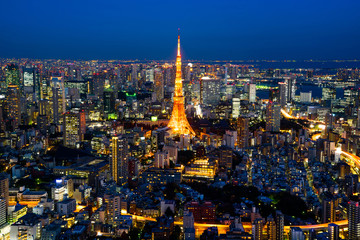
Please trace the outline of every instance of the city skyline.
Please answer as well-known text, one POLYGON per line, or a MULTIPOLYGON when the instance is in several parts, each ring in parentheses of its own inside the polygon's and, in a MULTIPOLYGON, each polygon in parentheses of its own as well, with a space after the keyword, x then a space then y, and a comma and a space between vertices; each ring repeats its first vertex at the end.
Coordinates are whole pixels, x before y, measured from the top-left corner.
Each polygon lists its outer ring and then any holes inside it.
POLYGON ((0 12, 0 120, 0 240, 120 239, 125 240, 294 240, 339 239, 360 240, 360 59, 358 12, 360 3, 346 0, 341 3, 334 1, 248 1, 238 0, 195 2, 135 1, 71 1, 51 2, 39 0, 33 2, 21 1, 4 3, 0 12), (57 56, 50 58, 20 58, 15 55, 57 56), (228 60, 245 58, 268 57, 272 60, 228 60), (343 58, 353 56, 350 60, 323 60, 334 56, 343 58), (297 60, 274 60, 285 56, 294 56, 297 60), (317 60, 298 60, 310 55, 317 56, 317 60), (175 49, 175 30, 179 27, 175 49), (124 57, 137 60, 115 60, 124 57), (112 56, 112 60, 100 60, 112 56))

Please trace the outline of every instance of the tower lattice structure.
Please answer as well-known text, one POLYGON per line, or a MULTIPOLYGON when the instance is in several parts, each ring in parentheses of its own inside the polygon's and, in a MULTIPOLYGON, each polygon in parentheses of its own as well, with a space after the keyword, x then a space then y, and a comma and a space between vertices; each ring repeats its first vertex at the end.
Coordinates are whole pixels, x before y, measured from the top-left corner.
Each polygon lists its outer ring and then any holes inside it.
POLYGON ((182 81, 181 63, 180 42, 180 35, 178 35, 178 44, 176 62, 176 69, 175 88, 173 100, 173 108, 170 120, 167 126, 172 129, 172 134, 186 134, 190 135, 195 136, 195 132, 190 125, 185 114, 184 101, 182 81))

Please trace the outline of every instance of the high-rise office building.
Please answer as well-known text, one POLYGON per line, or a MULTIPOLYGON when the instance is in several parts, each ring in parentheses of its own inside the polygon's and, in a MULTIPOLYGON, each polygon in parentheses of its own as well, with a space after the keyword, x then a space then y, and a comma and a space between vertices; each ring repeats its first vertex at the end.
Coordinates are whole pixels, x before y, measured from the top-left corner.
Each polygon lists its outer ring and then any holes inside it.
POLYGON ((225 65, 224 76, 224 85, 228 84, 227 83, 228 77, 228 69, 225 65))
POLYGON ((11 119, 13 122, 14 129, 15 127, 16 129, 21 122, 21 115, 20 96, 20 91, 18 86, 16 85, 9 85, 7 90, 6 99, 7 105, 6 103, 7 108, 6 111, 8 119, 11 119))
POLYGON ((329 137, 329 132, 334 128, 335 118, 335 114, 333 114, 329 112, 327 112, 325 116, 325 136, 329 137))
POLYGON ((332 87, 323 87, 322 90, 322 100, 324 101, 331 100, 335 100, 336 98, 336 89, 332 87))
POLYGON ((292 77, 289 77, 285 79, 285 81, 287 89, 286 98, 287 96, 287 102, 289 102, 293 101, 294 97, 295 97, 296 87, 296 79, 292 77))
POLYGON ((239 117, 240 113, 240 99, 238 98, 232 98, 232 118, 236 119, 237 118, 239 117))
POLYGON ((9 179, 7 174, 5 173, 1 173, 0 176, 0 198, 6 199, 5 200, 6 202, 6 206, 10 205, 9 204, 9 179))
POLYGON ((23 73, 24 87, 33 87, 35 84, 35 73, 34 68, 28 66, 24 68, 23 73))
POLYGON ((231 169, 232 167, 232 158, 233 152, 232 148, 231 148, 227 146, 221 146, 219 149, 220 153, 219 166, 224 167, 227 169, 231 169))
POLYGON ((311 91, 309 92, 300 92, 300 102, 303 103, 311 103, 312 99, 312 93, 311 91))
POLYGON ((249 145, 249 118, 245 117, 239 117, 237 121, 237 144, 239 148, 247 148, 249 145))
POLYGON ((0 228, 6 224, 7 222, 7 206, 6 199, 2 198, 0 198, 0 228))
POLYGON ((158 102, 162 102, 164 99, 164 77, 161 69, 160 68, 156 68, 154 74, 154 90, 156 97, 156 101, 158 102))
POLYGON ((341 239, 339 237, 339 225, 333 223, 329 223, 331 224, 328 224, 328 228, 329 240, 337 240, 341 239))
POLYGON ((24 93, 23 93, 26 99, 31 101, 36 101, 36 102, 40 100, 40 71, 37 69, 31 66, 26 66, 23 70, 22 74, 23 80, 23 89, 24 93))
POLYGON ((279 98, 277 102, 282 106, 280 107, 284 107, 286 105, 287 99, 287 87, 286 83, 282 82, 279 82, 279 98))
POLYGON ((24 95, 26 100, 30 102, 36 101, 35 100, 34 82, 35 78, 34 69, 30 67, 25 67, 23 70, 22 75, 23 73, 23 84, 24 82, 23 88, 24 90, 23 95, 24 95))
POLYGON ((322 202, 322 222, 325 223, 329 222, 333 222, 336 220, 335 216, 335 199, 332 197, 324 197, 323 201, 322 202))
POLYGON ((6 100, 5 96, 1 96, 0 99, 0 131, 5 131, 6 127, 5 126, 5 118, 4 118, 6 111, 5 112, 6 106, 6 100))
POLYGON ((13 64, 9 64, 6 68, 5 70, 6 74, 6 84, 7 86, 11 85, 15 85, 19 87, 20 87, 20 74, 19 67, 17 65, 13 64))
POLYGON ((9 202, 9 179, 7 174, 3 173, 1 173, 0 176, 0 227, 4 225, 7 221, 7 217, 9 202))
POLYGON ((115 112, 115 94, 113 90, 109 88, 108 88, 104 90, 103 95, 103 101, 104 113, 106 114, 110 114, 115 112))
POLYGON ((351 201, 349 202, 348 213, 348 233, 349 239, 355 240, 360 239, 360 209, 359 202, 355 201, 351 201))
POLYGON ((71 147, 75 147, 77 142, 79 142, 83 140, 85 132, 86 132, 86 127, 85 112, 81 111, 77 113, 70 112, 66 112, 63 116, 64 118, 63 122, 64 132, 64 145, 67 146, 71 147))
POLYGON ((128 178, 128 143, 126 138, 118 137, 119 136, 114 136, 113 138, 112 136, 112 141, 111 148, 112 146, 111 165, 110 163, 111 169, 111 173, 113 178, 116 183, 120 185, 123 185, 127 182, 128 178))
POLYGON ((153 84, 154 80, 154 68, 147 68, 149 69, 145 69, 145 78, 146 82, 152 82, 153 84))
POLYGON ((136 64, 132 64, 131 67, 131 79, 132 87, 136 89, 138 86, 138 70, 139 66, 136 64))
POLYGON ((100 98, 103 96, 104 88, 105 90, 105 85, 106 73, 102 72, 98 72, 93 74, 91 84, 91 93, 95 95, 96 97, 100 98))
POLYGON ((269 102, 266 109, 266 130, 268 131, 279 132, 280 130, 281 111, 281 109, 280 105, 275 103, 269 102))
POLYGON ((254 103, 256 100, 256 84, 250 84, 249 87, 249 101, 250 103, 254 103))
POLYGON ((221 82, 220 80, 208 77, 202 77, 200 81, 200 102, 205 105, 210 106, 216 106, 220 101, 220 88, 221 82))
POLYGON ((37 118, 37 124, 38 128, 41 132, 42 134, 46 134, 47 126, 49 121, 48 120, 48 109, 47 111, 48 101, 46 100, 40 100, 39 103, 39 114, 37 118))
POLYGON ((53 123, 58 124, 64 119, 60 118, 60 116, 66 111, 65 90, 64 85, 64 81, 62 77, 58 76, 59 77, 51 77, 51 90, 52 88, 51 96, 51 104, 50 109, 52 112, 53 118, 50 120, 53 120, 53 123))

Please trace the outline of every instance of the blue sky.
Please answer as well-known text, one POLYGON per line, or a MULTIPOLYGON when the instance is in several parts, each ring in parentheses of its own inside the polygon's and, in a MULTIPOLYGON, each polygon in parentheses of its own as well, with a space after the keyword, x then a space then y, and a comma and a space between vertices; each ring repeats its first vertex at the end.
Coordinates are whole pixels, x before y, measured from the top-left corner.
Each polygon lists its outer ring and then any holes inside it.
POLYGON ((147 1, 128 1, 112 0, 96 1, 64 0, 60 1, 38 0, 28 0, 10 1, 2 0, 0 11, 0 57, 56 58, 67 59, 174 59, 176 51, 177 29, 181 27, 182 47, 183 56, 187 59, 209 60, 276 59, 360 59, 360 0, 327 1, 319 0, 280 0, 276 1, 264 0, 180 1, 159 0, 147 1))

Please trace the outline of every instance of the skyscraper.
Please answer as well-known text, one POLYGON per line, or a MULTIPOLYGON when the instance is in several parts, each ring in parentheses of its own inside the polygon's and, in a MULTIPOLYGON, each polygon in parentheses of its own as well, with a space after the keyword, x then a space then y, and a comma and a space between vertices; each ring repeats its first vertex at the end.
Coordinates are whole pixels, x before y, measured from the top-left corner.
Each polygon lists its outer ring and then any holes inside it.
POLYGON ((35 78, 34 69, 30 67, 25 67, 27 68, 24 68, 23 72, 24 86, 27 87, 32 87, 34 86, 34 82, 35 78))
POLYGON ((3 173, 1 173, 0 176, 0 227, 6 223, 8 210, 9 202, 9 180, 7 174, 3 173))
POLYGON ((266 130, 268 131, 279 132, 280 130, 281 111, 281 109, 280 105, 277 104, 272 102, 269 102, 266 109, 266 130))
POLYGON ((134 64, 132 64, 131 67, 132 68, 131 75, 131 79, 132 87, 136 89, 138 86, 138 65, 134 64))
POLYGON ((112 176, 115 182, 120 185, 124 185, 127 182, 128 178, 128 143, 126 138, 124 138, 116 136, 112 137, 112 146, 111 164, 110 162, 112 176))
POLYGON ((336 89, 333 87, 325 87, 323 88, 322 89, 322 100, 324 101, 331 100, 335 100, 336 98, 336 89))
POLYGON ((48 122, 48 116, 47 111, 48 113, 47 105, 48 107, 48 101, 46 100, 40 100, 39 103, 39 114, 37 118, 37 125, 40 131, 44 134, 46 133, 46 130, 48 122))
POLYGON ((23 88, 26 99, 31 99, 31 101, 36 101, 40 100, 40 84, 39 79, 40 81, 40 73, 38 69, 34 68, 31 66, 26 66, 23 70, 23 82, 24 88, 23 88))
POLYGON ((0 175, 0 198, 1 198, 5 199, 6 203, 6 206, 10 205, 9 204, 9 179, 7 175, 8 174, 2 173, 0 175))
POLYGON ((161 70, 162 69, 156 68, 154 74, 154 79, 155 83, 154 86, 154 90, 156 97, 156 101, 160 102, 163 101, 164 97, 164 79, 163 74, 161 70))
POLYGON ((300 102, 305 103, 310 103, 312 100, 312 93, 311 91, 309 92, 300 92, 300 102))
POLYGON ((200 101, 202 104, 215 107, 220 101, 221 100, 220 91, 221 82, 217 79, 212 78, 208 77, 202 77, 200 83, 200 101))
POLYGON ((351 201, 349 202, 348 213, 348 239, 355 240, 356 240, 360 239, 360 209, 359 202, 355 201, 351 201))
POLYGON ((245 117, 239 117, 237 123, 237 133, 238 141, 237 143, 239 148, 247 148, 249 145, 249 118, 245 117))
POLYGON ((64 145, 67 146, 71 147, 75 147, 76 143, 82 141, 84 137, 84 135, 86 131, 85 112, 81 111, 79 113, 67 112, 63 115, 64 119, 63 121, 64 131, 64 145))
POLYGON ((103 101, 104 113, 107 114, 114 113, 115 111, 115 95, 113 90, 109 88, 108 88, 104 90, 103 95, 103 101))
POLYGON ((287 100, 286 83, 280 82, 279 83, 279 98, 277 102, 282 106, 280 107, 284 107, 286 104, 287 100))
POLYGON ((233 152, 232 148, 231 148, 227 146, 221 146, 219 149, 220 153, 219 166, 221 167, 225 167, 227 169, 231 169, 232 167, 232 158, 233 152))
POLYGON ((240 113, 240 99, 238 98, 232 98, 232 118, 236 118, 235 119, 239 117, 240 113))
POLYGON ((4 114, 6 105, 5 102, 6 104, 6 98, 2 97, 0 99, 0 131, 4 131, 6 130, 4 118, 4 114))
POLYGON ((51 77, 52 93, 52 102, 51 100, 52 105, 50 108, 53 114, 53 123, 58 124, 60 119, 61 114, 65 113, 66 108, 64 82, 63 78, 61 77, 51 77))
POLYGON ((256 84, 250 84, 249 87, 249 101, 250 103, 254 103, 256 100, 256 84))
POLYGON ((289 77, 285 79, 285 81, 287 89, 286 98, 287 96, 287 102, 289 102, 293 101, 293 100, 295 96, 296 86, 296 82, 295 78, 291 77, 289 77))
POLYGON ((104 90, 105 86, 105 80, 106 76, 104 72, 96 72, 98 73, 94 73, 93 76, 91 83, 92 87, 91 88, 91 93, 98 97, 99 98, 101 98, 103 95, 104 90))
POLYGON ((6 72, 6 80, 7 86, 12 85, 17 85, 19 88, 20 84, 20 75, 19 68, 18 66, 14 64, 11 64, 7 66, 5 70, 6 72))
POLYGON ((6 104, 7 108, 6 111, 8 119, 11 119, 13 122, 13 127, 15 128, 19 127, 18 126, 21 122, 21 117, 20 98, 20 91, 18 86, 16 85, 9 85, 7 91, 6 97, 7 105, 6 104))
POLYGON ((7 220, 7 207, 6 200, 4 198, 0 198, 0 228, 4 225, 6 224, 7 220))
POLYGON ((325 223, 330 222, 334 222, 335 220, 335 200, 334 198, 329 196, 330 197, 324 197, 323 201, 322 202, 322 222, 325 223))
POLYGON ((175 86, 175 90, 173 99, 174 103, 173 104, 173 108, 170 120, 167 127, 171 128, 173 133, 176 134, 190 134, 194 136, 195 134, 194 130, 193 130, 188 121, 185 114, 184 101, 183 91, 182 86, 181 69, 181 65, 180 42, 180 35, 178 35, 178 45, 176 63, 176 71, 175 86))

